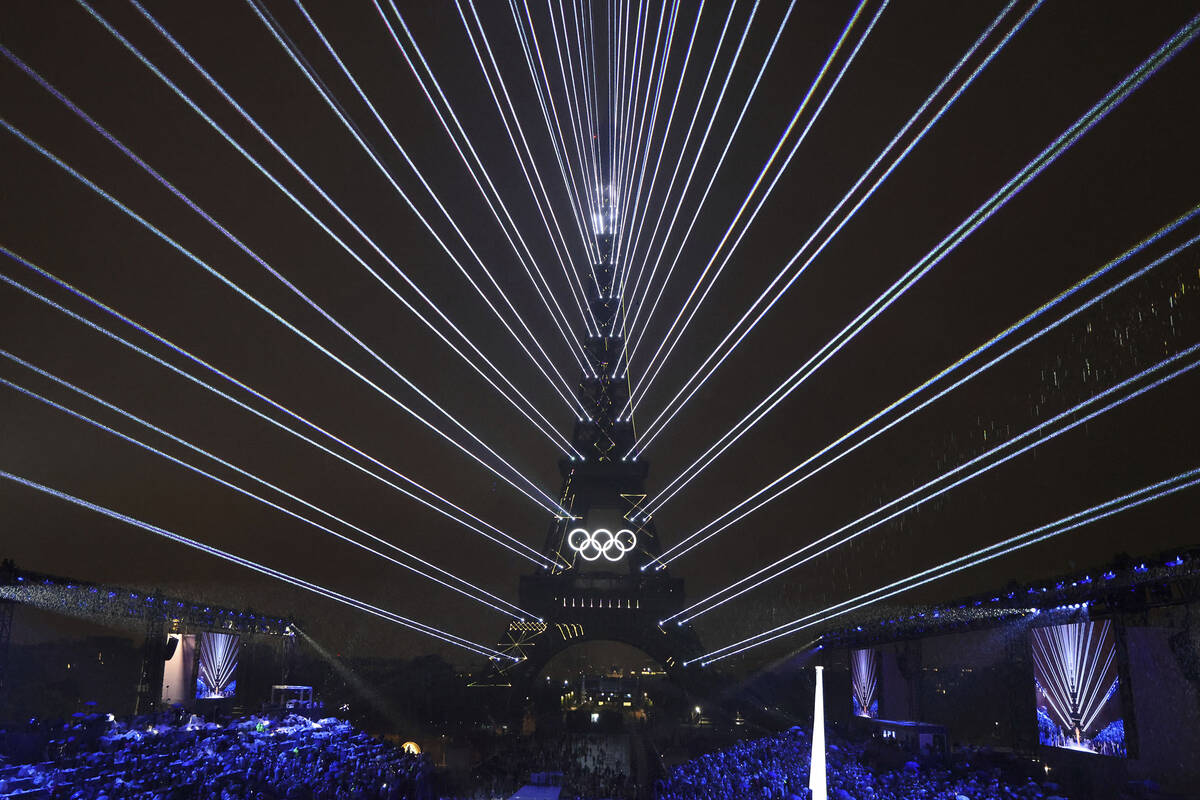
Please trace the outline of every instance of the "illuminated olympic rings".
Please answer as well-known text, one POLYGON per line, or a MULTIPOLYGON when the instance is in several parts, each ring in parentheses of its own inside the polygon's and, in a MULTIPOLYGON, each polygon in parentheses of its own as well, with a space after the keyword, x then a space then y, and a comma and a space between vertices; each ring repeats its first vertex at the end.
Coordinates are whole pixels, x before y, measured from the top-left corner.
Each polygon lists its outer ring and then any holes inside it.
POLYGON ((576 552, 585 560, 591 562, 596 561, 602 556, 610 562, 618 562, 635 547, 637 540, 635 533, 628 529, 621 529, 614 534, 606 529, 599 529, 590 532, 583 528, 576 528, 567 535, 567 542, 570 548, 576 552))

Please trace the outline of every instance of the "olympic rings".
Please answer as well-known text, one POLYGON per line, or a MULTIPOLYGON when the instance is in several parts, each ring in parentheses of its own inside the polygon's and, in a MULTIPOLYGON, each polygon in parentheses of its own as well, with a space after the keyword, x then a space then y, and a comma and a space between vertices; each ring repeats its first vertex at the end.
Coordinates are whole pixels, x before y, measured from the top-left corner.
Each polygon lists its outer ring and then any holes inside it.
POLYGON ((590 532, 583 528, 576 528, 567 535, 567 545, 585 560, 591 562, 597 561, 602 555, 606 560, 614 563, 619 561, 636 546, 637 540, 636 534, 628 529, 621 529, 614 534, 606 529, 599 529, 590 532))

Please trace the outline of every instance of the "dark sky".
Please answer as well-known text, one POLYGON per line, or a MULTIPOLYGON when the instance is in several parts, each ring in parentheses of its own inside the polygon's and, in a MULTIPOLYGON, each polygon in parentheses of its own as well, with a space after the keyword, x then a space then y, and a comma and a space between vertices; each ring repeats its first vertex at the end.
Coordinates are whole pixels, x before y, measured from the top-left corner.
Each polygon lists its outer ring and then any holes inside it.
MULTIPOLYGON (((673 542, 1198 202, 1200 49, 1191 45, 952 254, 668 506, 656 520, 665 543, 673 542)), ((1196 3, 1053 2, 1045 4, 651 448, 650 491, 661 487, 1196 12, 1196 3)), ((6 132, 0 135, 1 243, 537 548, 550 522, 544 512, 6 132)), ((3 3, 0 40, 547 492, 559 492, 555 449, 80 7, 67 1, 3 3)), ((1197 340, 1197 255, 1184 253, 1080 323, 1037 344, 673 565, 696 599, 1040 421, 1197 340)), ((1196 374, 1188 374, 702 620, 701 636, 716 645, 1197 465, 1196 374)), ((0 394, 0 467, 488 644, 505 618, 4 387, 0 394)), ((511 600, 529 564, 7 286, 0 290, 0 339, 5 349, 511 600)), ((1000 9, 1002 3, 896 2, 889 6, 641 408, 655 415, 1000 9)), ((244 2, 150 3, 146 6, 565 434, 573 421, 561 402, 244 2)), ((449 652, 430 640, 8 482, 0 485, 0 551, 30 569, 188 593, 215 602, 295 613, 318 639, 350 652, 449 652)), ((573 380, 574 363, 371 3, 310 3, 308 9, 560 369, 573 380)), ((9 62, 0 64, 2 116, 139 212, 211 265, 432 420, 431 408, 9 62)), ((850 3, 798 3, 648 331, 661 337, 855 6, 850 3)), ((452 3, 403 3, 399 7, 563 305, 568 289, 452 3)), ((1195 490, 951 579, 910 599, 947 597, 1197 540, 1195 490)), ((128 3, 100 2, 100 12, 381 272, 389 271, 128 3)), ((293 3, 272 1, 268 7, 469 271, 478 268, 293 3)), ((507 4, 481 2, 481 16, 562 221, 567 204, 507 4)), ((690 217, 787 5, 762 2, 680 216, 690 217)), ((663 165, 692 164, 697 144, 678 152, 728 5, 707 3, 663 165)), ((154 443, 163 441, 7 361, 1 375, 154 443)), ((129 336, 130 332, 7 258, 2 272, 129 336)), ((665 95, 673 91, 696 5, 683 2, 665 95)), ((531 2, 541 44, 552 49, 545 5, 531 2)), ((731 36, 739 34, 752 4, 735 9, 731 36)), ((727 71, 732 41, 719 53, 714 81, 727 71)))

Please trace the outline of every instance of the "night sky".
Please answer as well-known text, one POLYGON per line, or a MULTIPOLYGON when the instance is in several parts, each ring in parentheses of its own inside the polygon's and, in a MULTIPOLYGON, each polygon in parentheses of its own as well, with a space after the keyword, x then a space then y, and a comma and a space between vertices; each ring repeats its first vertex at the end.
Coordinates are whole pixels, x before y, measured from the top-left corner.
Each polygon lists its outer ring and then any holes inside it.
MULTIPOLYGON (((660 512, 655 521, 665 544, 671 544, 1200 201, 1200 46, 1193 43, 1027 187, 660 512)), ((1192 16, 1196 3, 1046 2, 647 451, 653 495, 1192 16)), ((550 524, 548 514, 7 132, 0 131, 0 243, 538 549, 550 524)), ((549 494, 560 491, 556 449, 74 1, 0 5, 0 41, 549 494)), ((1200 339, 1200 254, 1188 251, 672 565, 697 599, 1200 339)), ((1199 373, 1189 373, 795 571, 697 622, 706 645, 726 642, 1200 464, 1199 373)), ((0 386, 0 468, 490 645, 506 618, 36 401, 0 386)), ((512 601, 528 563, 9 286, 0 286, 2 348, 512 601)), ((891 2, 640 408, 636 423, 655 416, 1003 6, 1001 2, 891 2)), ((145 3, 151 13, 567 436, 574 418, 246 3, 145 3)), ((28 569, 167 591, 302 618, 314 638, 337 652, 390 655, 441 652, 463 664, 471 655, 4 480, 0 485, 0 553, 28 569)), ((562 373, 574 384, 575 364, 372 3, 311 2, 306 7, 562 373)), ((6 59, 0 63, 1 116, 152 222, 185 247, 432 421, 438 413, 6 59)), ((857 4, 798 2, 649 327, 648 340, 661 339, 857 4)), ((582 333, 565 281, 453 2, 400 2, 403 16, 578 334, 582 333)), ((1194 489, 909 594, 898 601, 942 599, 1194 542, 1200 490, 1194 489)), ((97 2, 96 9, 405 296, 416 296, 127 2, 97 2)), ((481 270, 293 3, 273 0, 266 5, 443 240, 479 281, 481 270)), ((679 150, 729 5, 707 2, 650 208, 653 225, 673 165, 684 165, 666 209, 671 212, 752 3, 738 3, 688 150, 679 150)), ((483 0, 476 5, 562 224, 570 209, 507 3, 483 0)), ((672 258, 788 5, 762 1, 666 250, 672 258)), ((0 375, 207 469, 211 463, 4 359, 0 375)), ((185 360, 5 257, 0 272, 193 372, 185 360)), ((660 139, 697 5, 682 2, 654 148, 660 139)), ((1126 266, 1125 275, 1200 231, 1196 220, 1126 266)), ((546 5, 530 3, 544 57, 557 69, 546 5)), ((594 0, 594 21, 602 34, 608 6, 594 0)), ((880 7, 870 0, 850 41, 880 7)), ((1031 6, 1019 0, 1003 30, 1031 6)))

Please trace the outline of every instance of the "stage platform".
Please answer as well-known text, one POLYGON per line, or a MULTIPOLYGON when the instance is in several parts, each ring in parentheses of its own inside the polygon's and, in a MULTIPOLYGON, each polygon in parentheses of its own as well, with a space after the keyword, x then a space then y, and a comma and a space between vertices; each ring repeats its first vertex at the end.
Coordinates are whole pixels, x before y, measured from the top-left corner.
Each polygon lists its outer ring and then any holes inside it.
POLYGON ((561 792, 561 787, 551 786, 527 785, 519 790, 508 799, 511 800, 558 800, 561 792))

